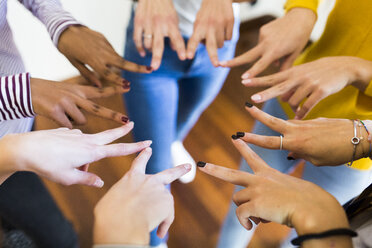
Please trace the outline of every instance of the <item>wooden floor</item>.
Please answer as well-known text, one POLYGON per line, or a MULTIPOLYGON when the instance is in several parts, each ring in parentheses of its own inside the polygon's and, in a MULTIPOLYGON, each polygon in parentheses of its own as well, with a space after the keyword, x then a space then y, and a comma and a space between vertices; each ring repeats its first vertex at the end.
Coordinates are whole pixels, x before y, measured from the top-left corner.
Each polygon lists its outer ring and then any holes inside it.
MULTIPOLYGON (((202 116, 185 141, 185 146, 195 159, 212 162, 233 168, 238 168, 240 157, 230 142, 230 136, 237 131, 250 131, 254 120, 244 111, 244 102, 248 100, 253 91, 246 88, 240 83, 240 76, 246 67, 232 70, 222 91, 218 97, 202 116)), ((232 192, 233 186, 219 181, 201 173, 197 173, 195 181, 186 185, 176 182, 171 186, 175 198, 176 218, 170 232, 168 245, 172 248, 206 248, 215 247, 218 237, 220 228, 228 208, 232 192)), ((80 186, 65 187, 48 182, 46 183, 64 213, 73 223, 80 237, 81 247, 91 247, 93 218, 92 211, 95 204, 103 195, 127 170, 132 161, 133 157, 105 159, 91 166, 91 170, 101 176, 105 182, 104 189, 97 189, 80 186)), ((266 247, 277 247, 279 241, 288 230, 275 224, 264 224, 257 231, 249 248, 266 247)), ((268 17, 241 25, 241 38, 238 45, 237 54, 253 46, 256 41, 259 26, 271 19, 268 17)), ((84 132, 93 133, 118 126, 117 124, 89 116, 87 125, 81 128, 84 132)), ((98 101, 114 110, 124 111, 120 96, 98 101)), ((57 126, 43 118, 37 118, 37 129, 53 128, 57 126)), ((119 141, 131 141, 129 136, 119 141)))

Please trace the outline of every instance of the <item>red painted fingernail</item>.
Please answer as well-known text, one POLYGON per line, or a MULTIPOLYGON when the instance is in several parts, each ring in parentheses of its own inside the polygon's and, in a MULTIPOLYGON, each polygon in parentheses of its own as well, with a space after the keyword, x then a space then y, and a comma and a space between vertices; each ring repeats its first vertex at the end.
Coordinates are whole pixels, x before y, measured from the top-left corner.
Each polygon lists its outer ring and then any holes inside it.
POLYGON ((127 123, 129 120, 129 118, 124 116, 120 119, 125 123, 127 123))
POLYGON ((124 79, 122 80, 123 86, 123 88, 126 89, 130 88, 130 84, 131 84, 128 80, 124 79))
POLYGON ((153 71, 153 68, 150 66, 146 66, 146 69, 149 71, 153 71))

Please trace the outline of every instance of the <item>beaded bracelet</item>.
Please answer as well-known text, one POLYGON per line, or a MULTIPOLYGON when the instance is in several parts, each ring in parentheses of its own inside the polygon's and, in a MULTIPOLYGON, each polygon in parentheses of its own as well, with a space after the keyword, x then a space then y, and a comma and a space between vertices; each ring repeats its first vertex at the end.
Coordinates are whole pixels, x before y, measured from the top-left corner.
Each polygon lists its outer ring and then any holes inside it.
POLYGON ((341 228, 337 229, 334 229, 326 231, 321 233, 309 234, 299 236, 291 241, 292 245, 300 246, 303 242, 312 239, 320 239, 329 237, 334 236, 345 236, 356 237, 357 235, 357 233, 350 229, 346 228, 341 228))
POLYGON ((369 143, 369 151, 368 156, 371 160, 372 158, 372 138, 371 134, 368 129, 364 122, 361 120, 358 121, 364 126, 364 127, 368 135, 368 138, 367 139, 369 143))

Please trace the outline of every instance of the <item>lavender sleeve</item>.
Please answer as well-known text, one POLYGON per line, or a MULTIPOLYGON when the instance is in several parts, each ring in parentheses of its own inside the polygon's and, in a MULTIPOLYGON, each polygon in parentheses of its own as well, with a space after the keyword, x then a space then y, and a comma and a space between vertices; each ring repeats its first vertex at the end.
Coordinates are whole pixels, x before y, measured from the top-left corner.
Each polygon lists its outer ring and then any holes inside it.
POLYGON ((80 25, 80 23, 74 19, 74 17, 68 12, 64 10, 59 0, 17 0, 22 4, 36 16, 46 27, 55 46, 59 45, 58 44, 59 38, 63 31, 67 28, 72 25, 80 25))

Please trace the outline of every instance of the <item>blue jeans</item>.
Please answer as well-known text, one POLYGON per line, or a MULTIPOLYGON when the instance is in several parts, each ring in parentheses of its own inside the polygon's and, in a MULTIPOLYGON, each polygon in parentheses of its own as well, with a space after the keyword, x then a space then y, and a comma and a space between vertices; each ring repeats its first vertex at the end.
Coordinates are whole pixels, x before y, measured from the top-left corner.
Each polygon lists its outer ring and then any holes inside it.
MULTIPOLYGON (((153 154, 147 166, 147 173, 153 174, 172 167, 171 158, 171 145, 175 140, 183 141, 204 110, 208 107, 218 94, 229 72, 228 68, 216 68, 211 64, 205 45, 199 45, 194 59, 183 61, 179 60, 175 51, 171 50, 169 39, 165 39, 165 48, 161 65, 158 70, 150 74, 142 74, 132 73, 127 71, 123 72, 123 77, 131 82, 131 91, 123 96, 125 101, 129 117, 135 124, 133 132, 135 141, 152 139, 153 154)), ((149 65, 151 61, 151 54, 147 53, 145 58, 140 57, 133 41, 133 17, 128 27, 124 58, 139 64, 149 65)), ((235 47, 239 37, 239 24, 236 20, 233 40, 225 42, 224 47, 218 50, 219 60, 227 60, 234 57, 235 47)), ((155 232, 151 232, 151 245, 155 246, 163 242, 157 237, 155 232)), ((186 43, 188 38, 184 38, 186 43)))
MULTIPOLYGON (((323 167, 316 167, 307 161, 303 173, 303 179, 315 183, 330 193, 342 204, 361 193, 370 183, 371 175, 371 171, 362 171, 351 168, 345 165, 334 167, 327 166, 323 167)), ((241 226, 235 214, 236 205, 232 202, 227 216, 223 225, 218 245, 221 248, 245 248, 248 244, 255 230, 248 231, 241 226)), ((272 167, 282 172, 286 173, 290 172, 297 163, 297 161, 290 161, 286 160, 288 152, 286 151, 264 149, 258 146, 250 145, 251 148, 272 167)), ((274 99, 267 102, 263 107, 263 111, 282 119, 288 119, 286 115, 277 100, 274 99)), ((262 134, 270 136, 276 136, 281 135, 259 122, 256 122, 255 126, 252 132, 258 134, 262 134)), ((293 247, 289 241, 297 235, 293 229, 290 236, 282 245, 282 247, 293 247)), ((242 160, 240 169, 252 173, 252 171, 244 160, 242 160)), ((240 191, 242 187, 235 187, 235 191, 240 191)))

